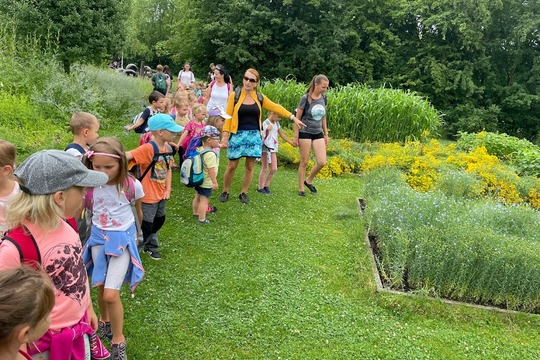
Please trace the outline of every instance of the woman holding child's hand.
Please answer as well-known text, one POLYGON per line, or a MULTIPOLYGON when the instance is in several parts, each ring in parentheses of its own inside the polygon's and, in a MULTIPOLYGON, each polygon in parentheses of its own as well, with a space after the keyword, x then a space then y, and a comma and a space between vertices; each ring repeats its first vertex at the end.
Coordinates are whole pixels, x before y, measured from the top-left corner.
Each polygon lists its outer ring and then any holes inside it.
POLYGON ((257 91, 260 78, 259 73, 254 69, 248 69, 243 76, 243 86, 238 95, 236 90, 229 95, 226 112, 232 119, 226 119, 223 127, 222 140, 220 146, 227 149, 228 164, 224 174, 224 180, 223 191, 219 200, 224 203, 229 197, 229 190, 233 180, 234 174, 241 158, 245 157, 245 171, 243 177, 242 186, 239 198, 242 203, 249 203, 247 193, 253 177, 255 159, 260 157, 262 151, 261 124, 262 108, 277 113, 282 117, 291 119, 300 129, 306 126, 290 112, 280 105, 273 102, 268 98, 257 91))

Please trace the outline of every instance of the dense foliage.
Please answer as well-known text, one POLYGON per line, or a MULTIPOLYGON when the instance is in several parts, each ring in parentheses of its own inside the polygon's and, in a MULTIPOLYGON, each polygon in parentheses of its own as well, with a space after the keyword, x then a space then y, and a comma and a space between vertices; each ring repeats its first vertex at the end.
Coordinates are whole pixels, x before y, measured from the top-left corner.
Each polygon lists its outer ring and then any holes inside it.
POLYGON ((127 17, 126 8, 127 0, 20 0, 16 1, 8 0, 0 0, 0 20, 2 24, 10 23, 15 25, 19 36, 37 36, 41 47, 46 48, 52 43, 57 45, 57 57, 62 63, 65 71, 69 73, 71 64, 78 62, 83 63, 89 62, 95 64, 106 63, 112 54, 120 51, 124 37, 123 25, 127 17))
POLYGON ((236 80, 247 67, 256 67, 266 78, 284 78, 291 73, 298 81, 307 82, 317 73, 327 73, 333 85, 359 82, 376 88, 384 85, 412 91, 426 97, 440 111, 446 114, 443 135, 451 138, 459 131, 477 132, 482 130, 503 132, 535 141, 540 128, 540 99, 537 86, 540 78, 539 38, 540 6, 538 1, 488 0, 444 0, 435 2, 422 0, 360 1, 329 0, 325 1, 282 0, 267 2, 248 0, 234 0, 216 3, 208 0, 133 0, 132 13, 129 21, 128 50, 134 58, 155 64, 163 62, 178 70, 184 61, 192 61, 197 76, 204 77, 210 62, 226 64, 236 80))
POLYGON ((67 126, 69 119, 74 112, 81 111, 91 112, 99 118, 103 129, 113 124, 125 123, 147 103, 146 98, 151 87, 149 83, 132 78, 122 76, 108 69, 101 69, 90 66, 75 66, 69 75, 61 70, 62 66, 55 58, 55 49, 40 50, 36 45, 37 40, 31 37, 24 40, 15 36, 12 28, 8 26, 0 26, 0 107, 0 132, 2 138, 17 144, 19 154, 24 157, 38 149, 64 147, 69 141, 70 136, 67 126))

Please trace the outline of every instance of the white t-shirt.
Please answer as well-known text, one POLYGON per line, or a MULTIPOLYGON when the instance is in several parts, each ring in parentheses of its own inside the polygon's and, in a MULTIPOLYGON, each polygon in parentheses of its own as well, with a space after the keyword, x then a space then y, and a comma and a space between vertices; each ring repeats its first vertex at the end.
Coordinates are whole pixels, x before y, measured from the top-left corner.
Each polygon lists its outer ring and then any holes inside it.
POLYGON ((178 79, 183 83, 185 84, 187 88, 189 88, 191 84, 191 82, 195 82, 195 78, 193 73, 190 71, 187 72, 183 70, 181 70, 178 75, 178 79))
POLYGON ((216 116, 221 114, 220 106, 224 112, 226 107, 229 95, 229 85, 225 83, 224 86, 218 86, 217 83, 212 86, 209 100, 207 104, 207 110, 209 116, 216 116))
POLYGON ((264 145, 270 149, 270 152, 278 152, 278 129, 280 129, 280 125, 277 121, 273 123, 268 119, 267 119, 262 123, 264 137, 265 136, 266 136, 263 141, 264 145), (266 135, 266 130, 270 124, 272 128, 269 132, 267 137, 266 135))
MULTIPOLYGON (((131 204, 128 200, 124 192, 118 194, 116 185, 105 185, 93 189, 93 210, 92 223, 99 229, 111 231, 126 231, 135 221, 131 208, 131 204)), ((135 200, 141 199, 144 195, 143 189, 140 181, 134 179, 135 189, 135 200)))

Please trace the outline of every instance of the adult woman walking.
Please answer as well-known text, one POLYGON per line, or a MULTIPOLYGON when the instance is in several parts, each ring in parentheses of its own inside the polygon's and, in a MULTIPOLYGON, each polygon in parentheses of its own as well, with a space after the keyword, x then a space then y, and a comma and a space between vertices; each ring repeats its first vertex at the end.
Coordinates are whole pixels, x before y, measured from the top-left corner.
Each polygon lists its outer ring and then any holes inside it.
POLYGON ((186 89, 190 89, 190 87, 192 87, 195 82, 195 77, 190 67, 190 63, 186 62, 184 65, 183 69, 179 71, 178 78, 178 89, 180 89, 180 83, 184 84, 184 85, 186 89))
POLYGON ((305 196, 304 185, 309 189, 311 193, 316 194, 317 190, 313 184, 313 180, 317 174, 326 164, 326 149, 328 142, 327 113, 326 108, 327 102, 324 94, 328 90, 329 80, 325 75, 315 75, 312 80, 309 87, 308 92, 301 97, 297 109, 297 115, 307 127, 300 129, 295 129, 295 133, 293 142, 299 145, 300 159, 298 171, 299 188, 298 195, 305 196), (308 177, 305 179, 307 166, 311 148, 316 158, 316 163, 311 170, 308 177))
POLYGON ((209 85, 205 92, 204 97, 203 104, 206 105, 210 123, 221 123, 229 116, 225 114, 225 110, 229 96, 232 91, 232 88, 229 75, 226 70, 221 64, 214 67, 214 80, 209 85), (219 117, 219 119, 211 119, 214 117, 219 117))
POLYGON ((262 149, 261 122, 262 108, 278 113, 282 117, 292 119, 298 127, 306 126, 290 112, 280 105, 273 102, 265 96, 257 92, 260 76, 256 70, 249 68, 243 76, 243 86, 237 100, 235 92, 230 94, 227 104, 227 112, 232 118, 226 119, 223 128, 221 146, 227 149, 228 164, 224 174, 224 180, 223 191, 219 199, 222 203, 229 199, 229 191, 237 167, 241 158, 245 157, 245 171, 243 177, 241 191, 239 198, 242 203, 249 203, 247 193, 253 177, 255 159, 261 156, 262 149))

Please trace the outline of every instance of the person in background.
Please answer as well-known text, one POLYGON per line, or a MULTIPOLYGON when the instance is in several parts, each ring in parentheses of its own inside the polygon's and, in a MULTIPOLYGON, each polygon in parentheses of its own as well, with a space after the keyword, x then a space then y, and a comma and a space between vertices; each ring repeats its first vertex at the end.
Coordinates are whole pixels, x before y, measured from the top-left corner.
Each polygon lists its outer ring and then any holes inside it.
POLYGON ((70 154, 76 157, 80 160, 91 144, 95 142, 99 136, 100 123, 98 119, 92 114, 85 112, 77 112, 72 115, 69 124, 69 128, 73 135, 73 141, 65 147, 65 151, 70 154))
POLYGON ((7 205, 12 198, 15 197, 20 190, 19 185, 13 178, 13 173, 15 169, 16 151, 16 147, 11 143, 4 140, 0 140, 0 239, 8 229, 6 222, 6 209, 7 205))
POLYGON ((162 65, 157 65, 156 70, 157 72, 152 76, 151 81, 153 86, 153 90, 156 91, 160 92, 161 94, 166 95, 170 82, 170 77, 168 81, 168 77, 169 76, 163 73, 163 69, 164 69, 162 65))
POLYGON ((249 68, 243 76, 243 85, 237 101, 234 92, 229 95, 226 113, 232 117, 226 120, 223 129, 221 146, 227 149, 228 164, 224 174, 223 191, 219 199, 222 202, 228 201, 230 188, 240 159, 245 157, 245 167, 239 199, 243 203, 249 203, 247 192, 253 179, 255 159, 261 157, 262 145, 261 132, 262 128, 261 124, 262 108, 276 113, 283 117, 293 120, 298 127, 306 126, 290 112, 280 105, 273 102, 257 90, 260 79, 259 73, 254 69, 249 68))
POLYGON ((327 91, 329 84, 328 78, 324 75, 316 75, 313 78, 306 93, 300 99, 297 109, 297 115, 307 127, 301 129, 295 129, 294 139, 293 142, 299 146, 300 158, 298 173, 299 190, 298 195, 305 196, 304 186, 308 188, 312 194, 317 194, 317 190, 313 184, 313 180, 318 173, 326 164, 326 149, 328 141, 327 113, 325 92, 327 91), (307 178, 305 177, 311 149, 312 149, 316 159, 316 163, 312 168, 307 178))
MULTIPOLYGON (((183 69, 179 72, 178 77, 178 84, 182 83, 183 84, 184 84, 186 89, 188 89, 192 88, 192 87, 195 82, 195 77, 190 67, 190 63, 186 62, 184 65, 183 69)), ((180 87, 178 87, 178 90, 180 90, 180 87)))
POLYGON ((168 95, 171 91, 173 77, 172 77, 170 69, 168 65, 165 65, 163 68, 163 73, 166 75, 167 79, 166 78, 167 84, 167 90, 166 95, 168 95))

